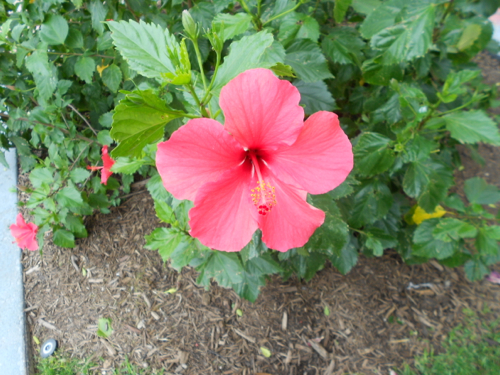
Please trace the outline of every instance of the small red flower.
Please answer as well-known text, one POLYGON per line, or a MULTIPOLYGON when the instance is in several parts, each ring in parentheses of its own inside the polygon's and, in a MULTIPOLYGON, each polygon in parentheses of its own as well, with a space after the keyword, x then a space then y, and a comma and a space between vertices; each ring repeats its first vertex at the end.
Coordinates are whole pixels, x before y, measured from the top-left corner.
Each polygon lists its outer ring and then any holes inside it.
POLYGON ((251 69, 237 76, 222 89, 220 96, 220 105, 225 117, 225 125, 208 118, 193 119, 172 134, 169 140, 158 145, 156 164, 164 185, 177 199, 188 199, 194 201, 194 206, 189 213, 191 230, 190 234, 206 246, 223 251, 239 251, 250 241, 256 229, 262 229, 262 240, 268 247, 283 252, 295 247, 303 246, 318 227, 323 224, 325 216, 324 212, 308 204, 306 200, 307 193, 322 194, 333 189, 343 182, 353 167, 353 156, 351 143, 341 128, 336 114, 324 111, 313 114, 304 123, 304 110, 299 104, 300 95, 297 89, 287 81, 278 79, 269 69, 251 69))
POLYGON ((38 250, 38 243, 36 239, 36 235, 38 231, 38 226, 33 223, 26 223, 21 213, 18 213, 16 220, 16 224, 12 224, 10 227, 11 233, 20 248, 25 249, 32 251, 38 250))
POLYGON ((109 146, 105 145, 102 148, 102 155, 103 165, 102 167, 94 166, 87 166, 87 169, 94 171, 98 170, 102 170, 101 173, 101 184, 107 185, 107 181, 108 179, 113 173, 111 169, 115 162, 109 155, 108 152, 108 147, 109 146))

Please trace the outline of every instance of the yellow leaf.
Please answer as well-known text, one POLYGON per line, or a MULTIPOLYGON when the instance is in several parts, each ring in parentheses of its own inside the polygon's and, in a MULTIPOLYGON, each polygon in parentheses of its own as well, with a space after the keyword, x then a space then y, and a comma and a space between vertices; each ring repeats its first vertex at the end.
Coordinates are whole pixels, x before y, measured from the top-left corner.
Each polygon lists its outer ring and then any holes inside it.
POLYGON ((264 347, 260 347, 260 349, 261 351, 264 356, 264 357, 269 358, 271 356, 271 352, 268 348, 264 347))
POLYGON ((177 290, 176 288, 172 288, 166 291, 165 292, 165 293, 170 294, 174 294, 178 291, 177 290))
POLYGON ((38 340, 37 336, 33 335, 33 339, 38 346, 40 343, 39 338, 38 340))
POLYGON ((101 77, 102 77, 102 73, 109 65, 109 64, 107 65, 99 65, 97 66, 97 70, 101 77))
POLYGON ((415 210, 413 214, 412 218, 415 223, 415 224, 420 225, 423 221, 434 218, 439 218, 446 214, 447 211, 444 210, 442 206, 437 206, 434 212, 429 214, 423 209, 419 206, 416 206, 415 210))
POLYGON ((32 4, 37 0, 30 0, 29 3, 32 4))

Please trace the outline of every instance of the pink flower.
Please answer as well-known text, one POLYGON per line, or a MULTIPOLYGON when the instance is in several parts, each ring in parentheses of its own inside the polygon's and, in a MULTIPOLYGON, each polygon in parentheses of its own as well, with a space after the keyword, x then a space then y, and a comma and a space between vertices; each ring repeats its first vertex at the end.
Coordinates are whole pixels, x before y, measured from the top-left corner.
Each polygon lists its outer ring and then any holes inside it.
POLYGON ((10 227, 11 233, 18 245, 22 249, 27 249, 31 251, 38 250, 38 243, 36 237, 38 230, 38 226, 33 223, 26 223, 21 213, 18 213, 16 220, 16 224, 12 224, 10 227))
POLYGON ((107 185, 107 181, 108 179, 113 173, 110 168, 114 165, 115 161, 109 156, 108 151, 108 147, 109 146, 105 145, 102 148, 102 155, 103 165, 102 167, 94 166, 87 166, 87 169, 94 171, 97 170, 102 170, 101 173, 101 184, 107 185))
POLYGON ((486 279, 492 283, 499 284, 500 284, 500 273, 493 271, 486 279))
POLYGON ((225 127, 215 120, 203 118, 191 120, 173 134, 169 140, 158 145, 156 163, 164 185, 176 198, 194 200, 194 206, 189 213, 191 230, 190 234, 206 246, 222 251, 239 251, 250 241, 255 230, 261 228, 263 235, 262 239, 268 247, 281 251, 303 246, 314 232, 324 221, 324 212, 306 203, 307 192, 314 194, 323 194, 333 189, 345 180, 353 165, 352 145, 339 125, 338 117, 334 113, 322 111, 310 116, 304 124, 304 111, 299 105, 300 95, 297 89, 287 81, 280 80, 268 69, 253 69, 240 74, 226 85, 221 91, 220 104, 225 116, 225 127))

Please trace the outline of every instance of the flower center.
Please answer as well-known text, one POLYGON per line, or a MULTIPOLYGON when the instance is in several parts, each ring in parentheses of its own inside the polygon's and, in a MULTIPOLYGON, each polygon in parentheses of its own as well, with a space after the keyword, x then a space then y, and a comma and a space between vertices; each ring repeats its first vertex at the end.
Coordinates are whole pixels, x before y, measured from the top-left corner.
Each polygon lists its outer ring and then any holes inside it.
POLYGON ((259 214, 265 216, 271 211, 272 207, 276 205, 275 187, 271 185, 263 179, 262 174, 260 170, 259 162, 255 153, 252 149, 248 152, 258 178, 257 185, 255 188, 251 189, 251 196, 253 204, 256 206, 259 214))

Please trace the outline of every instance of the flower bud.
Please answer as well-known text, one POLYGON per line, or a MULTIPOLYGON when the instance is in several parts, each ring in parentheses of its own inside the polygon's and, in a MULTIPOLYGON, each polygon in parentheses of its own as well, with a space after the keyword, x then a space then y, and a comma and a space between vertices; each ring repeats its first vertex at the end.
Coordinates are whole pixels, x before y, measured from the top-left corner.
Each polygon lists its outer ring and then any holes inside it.
POLYGON ((188 10, 184 10, 182 13, 182 22, 186 36, 193 40, 197 40, 199 35, 199 28, 198 26, 190 14, 188 10))

